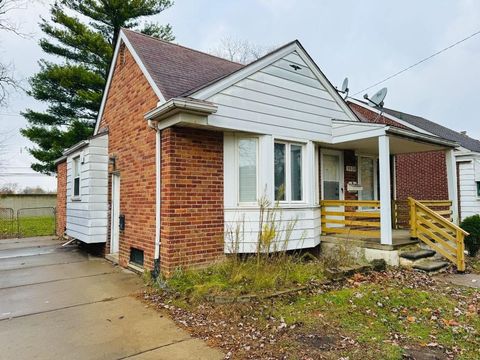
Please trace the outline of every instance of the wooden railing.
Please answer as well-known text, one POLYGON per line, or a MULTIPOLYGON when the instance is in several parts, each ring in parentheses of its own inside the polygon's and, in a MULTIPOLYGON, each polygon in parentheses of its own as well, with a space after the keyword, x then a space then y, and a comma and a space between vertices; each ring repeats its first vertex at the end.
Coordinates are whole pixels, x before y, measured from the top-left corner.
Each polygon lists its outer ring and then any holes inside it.
POLYGON ((375 238, 380 238, 380 201, 344 200, 321 200, 321 215, 322 233, 327 234, 342 234, 356 236, 375 238))
MULTIPOLYGON (((392 225, 393 229, 409 229, 410 227, 409 220, 410 222, 410 206, 408 200, 393 200, 391 210, 392 208, 392 225)), ((452 209, 451 211, 452 203, 450 200, 416 200, 450 221, 452 220, 452 209)))
POLYGON ((433 249, 456 265, 458 271, 465 271, 464 246, 464 238, 468 233, 445 217, 449 217, 446 210, 437 212, 431 209, 427 204, 433 204, 437 206, 445 206, 445 204, 439 205, 441 202, 435 202, 417 201, 413 198, 409 198, 410 214, 410 229, 412 238, 417 238, 425 243, 433 249))

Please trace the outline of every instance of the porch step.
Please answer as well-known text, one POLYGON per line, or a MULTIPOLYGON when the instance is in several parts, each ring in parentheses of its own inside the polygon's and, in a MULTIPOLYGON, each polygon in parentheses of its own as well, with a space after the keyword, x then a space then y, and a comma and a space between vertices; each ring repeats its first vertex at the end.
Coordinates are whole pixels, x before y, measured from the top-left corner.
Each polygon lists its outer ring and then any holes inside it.
POLYGON ((432 250, 426 249, 422 249, 420 250, 412 251, 401 253, 400 256, 401 257, 408 260, 414 261, 418 260, 432 257, 436 255, 436 252, 432 250))
POLYGON ((424 259, 413 263, 412 268, 423 271, 428 272, 435 272, 440 270, 443 269, 449 265, 449 263, 444 261, 434 260, 424 259))

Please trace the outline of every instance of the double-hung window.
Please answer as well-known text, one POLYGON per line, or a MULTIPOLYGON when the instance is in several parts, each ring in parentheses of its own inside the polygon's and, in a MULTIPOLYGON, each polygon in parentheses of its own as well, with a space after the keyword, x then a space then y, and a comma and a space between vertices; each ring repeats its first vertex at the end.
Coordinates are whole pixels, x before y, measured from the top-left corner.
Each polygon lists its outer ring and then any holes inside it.
POLYGON ((73 159, 73 197, 79 197, 80 195, 80 157, 77 157, 73 159))
POLYGON ((299 144, 280 142, 275 142, 274 147, 274 171, 275 193, 275 200, 282 202, 302 202, 304 197, 303 174, 303 158, 304 146, 299 144))
POLYGON ((239 203, 256 203, 258 198, 257 181, 258 138, 252 137, 247 138, 238 138, 238 170, 239 192, 239 203))

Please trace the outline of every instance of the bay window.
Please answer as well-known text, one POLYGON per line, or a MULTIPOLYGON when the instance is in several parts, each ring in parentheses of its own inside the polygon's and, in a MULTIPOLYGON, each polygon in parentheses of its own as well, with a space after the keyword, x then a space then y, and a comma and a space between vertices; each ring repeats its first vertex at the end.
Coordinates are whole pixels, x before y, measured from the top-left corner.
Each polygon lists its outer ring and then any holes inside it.
POLYGON ((240 138, 238 141, 238 161, 239 201, 241 203, 252 203, 257 201, 257 158, 258 138, 240 138))
POLYGON ((294 202, 303 201, 303 146, 298 144, 294 144, 283 142, 275 142, 274 147, 274 165, 275 199, 277 201, 294 202))

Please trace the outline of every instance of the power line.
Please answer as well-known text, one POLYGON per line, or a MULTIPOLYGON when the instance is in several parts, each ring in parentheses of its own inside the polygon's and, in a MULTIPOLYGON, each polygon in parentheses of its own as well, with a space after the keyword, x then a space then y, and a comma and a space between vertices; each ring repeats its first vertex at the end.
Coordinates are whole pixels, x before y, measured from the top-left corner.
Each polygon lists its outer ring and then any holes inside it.
POLYGON ((470 39, 479 34, 480 34, 480 29, 472 34, 446 47, 427 57, 422 59, 411 65, 389 76, 384 79, 353 94, 353 96, 357 95, 363 92, 383 83, 415 67, 446 51, 470 39))

